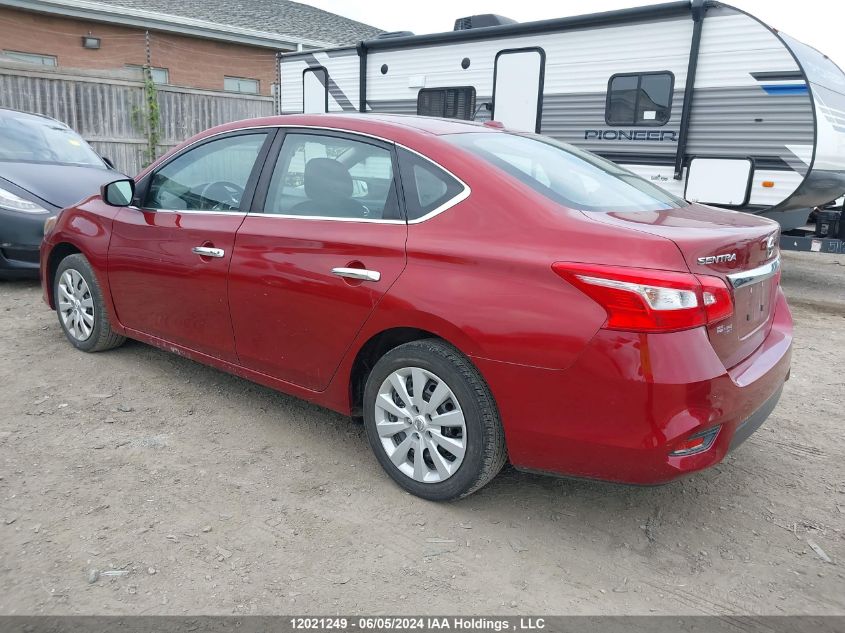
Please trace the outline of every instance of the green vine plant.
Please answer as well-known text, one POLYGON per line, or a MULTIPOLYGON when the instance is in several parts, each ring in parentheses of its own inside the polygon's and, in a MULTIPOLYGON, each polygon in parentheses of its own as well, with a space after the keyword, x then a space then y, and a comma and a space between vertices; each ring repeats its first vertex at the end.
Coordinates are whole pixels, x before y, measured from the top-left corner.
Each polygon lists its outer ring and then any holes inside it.
POLYGON ((147 145, 144 168, 154 161, 157 157, 157 152, 160 140, 160 110, 157 87, 153 81, 150 67, 146 64, 143 69, 144 85, 144 90, 146 105, 146 126, 147 145))

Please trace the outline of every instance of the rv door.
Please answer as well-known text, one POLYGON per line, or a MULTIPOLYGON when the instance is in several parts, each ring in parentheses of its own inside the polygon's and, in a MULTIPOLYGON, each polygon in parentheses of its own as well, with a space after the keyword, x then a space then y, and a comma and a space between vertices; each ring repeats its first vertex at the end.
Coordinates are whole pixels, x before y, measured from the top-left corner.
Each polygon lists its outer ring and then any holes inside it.
POLYGON ((492 118, 510 129, 531 132, 540 132, 545 58, 545 52, 540 48, 501 50, 496 56, 494 68, 493 108, 492 118))
POLYGON ((316 67, 303 70, 303 114, 326 113, 328 110, 328 74, 326 69, 322 67, 316 67))

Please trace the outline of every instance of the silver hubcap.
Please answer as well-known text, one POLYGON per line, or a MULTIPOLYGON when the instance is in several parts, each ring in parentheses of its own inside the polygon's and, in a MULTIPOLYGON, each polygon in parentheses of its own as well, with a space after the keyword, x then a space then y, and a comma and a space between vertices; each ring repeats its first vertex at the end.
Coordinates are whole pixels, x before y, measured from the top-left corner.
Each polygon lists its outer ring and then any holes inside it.
POLYGON ((58 305, 60 317, 65 328, 77 341, 86 341, 90 336, 94 326, 94 310, 93 299, 88 286, 82 275, 75 270, 69 269, 62 274, 58 286, 58 305))
POLYGON ((380 387, 375 404, 375 419, 377 431, 386 454, 401 472, 416 481, 427 483, 438 483, 451 477, 459 468, 464 458, 466 447, 466 427, 464 415, 457 398, 447 384, 435 374, 417 367, 398 369, 388 376, 380 387))

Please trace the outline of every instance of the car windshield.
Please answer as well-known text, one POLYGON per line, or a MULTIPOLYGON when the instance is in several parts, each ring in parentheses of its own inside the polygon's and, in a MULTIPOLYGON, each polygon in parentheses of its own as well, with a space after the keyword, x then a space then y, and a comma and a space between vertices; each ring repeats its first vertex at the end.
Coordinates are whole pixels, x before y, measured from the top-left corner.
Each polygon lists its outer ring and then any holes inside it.
POLYGON ((593 154, 543 136, 506 133, 463 133, 442 136, 448 141, 484 159, 552 200, 570 208, 586 211, 650 211, 686 207, 687 202, 650 183, 632 172, 593 154))
POLYGON ((17 116, 13 115, 0 116, 0 160, 20 162, 43 162, 103 167, 104 163, 85 141, 72 130, 63 124, 51 119, 23 115, 17 116))

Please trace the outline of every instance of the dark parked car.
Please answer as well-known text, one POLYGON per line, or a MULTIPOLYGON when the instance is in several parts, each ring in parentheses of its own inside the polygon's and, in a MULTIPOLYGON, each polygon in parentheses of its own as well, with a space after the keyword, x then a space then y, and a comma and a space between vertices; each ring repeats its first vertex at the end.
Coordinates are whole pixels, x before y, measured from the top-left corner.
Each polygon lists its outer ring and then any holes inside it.
MULTIPOLYGON (((348 414, 362 416, 372 449, 389 475, 414 495, 441 500, 467 495, 491 480, 508 458, 518 468, 642 484, 660 483, 717 464, 765 420, 778 400, 790 366, 792 320, 779 281, 778 224, 764 218, 686 203, 629 171, 589 153, 540 136, 517 134, 465 122, 372 114, 291 116, 237 122, 205 132, 163 157, 133 181, 118 180, 49 223, 42 247, 42 285, 71 344, 89 353, 116 347, 128 336, 348 414)), ((358 462, 359 443, 351 441, 340 458, 358 462)))
POLYGON ((0 108, 0 279, 30 276, 37 277, 39 262, 39 250, 45 220, 59 211, 98 191, 101 185, 120 177, 79 135, 63 123, 49 117, 0 108))

